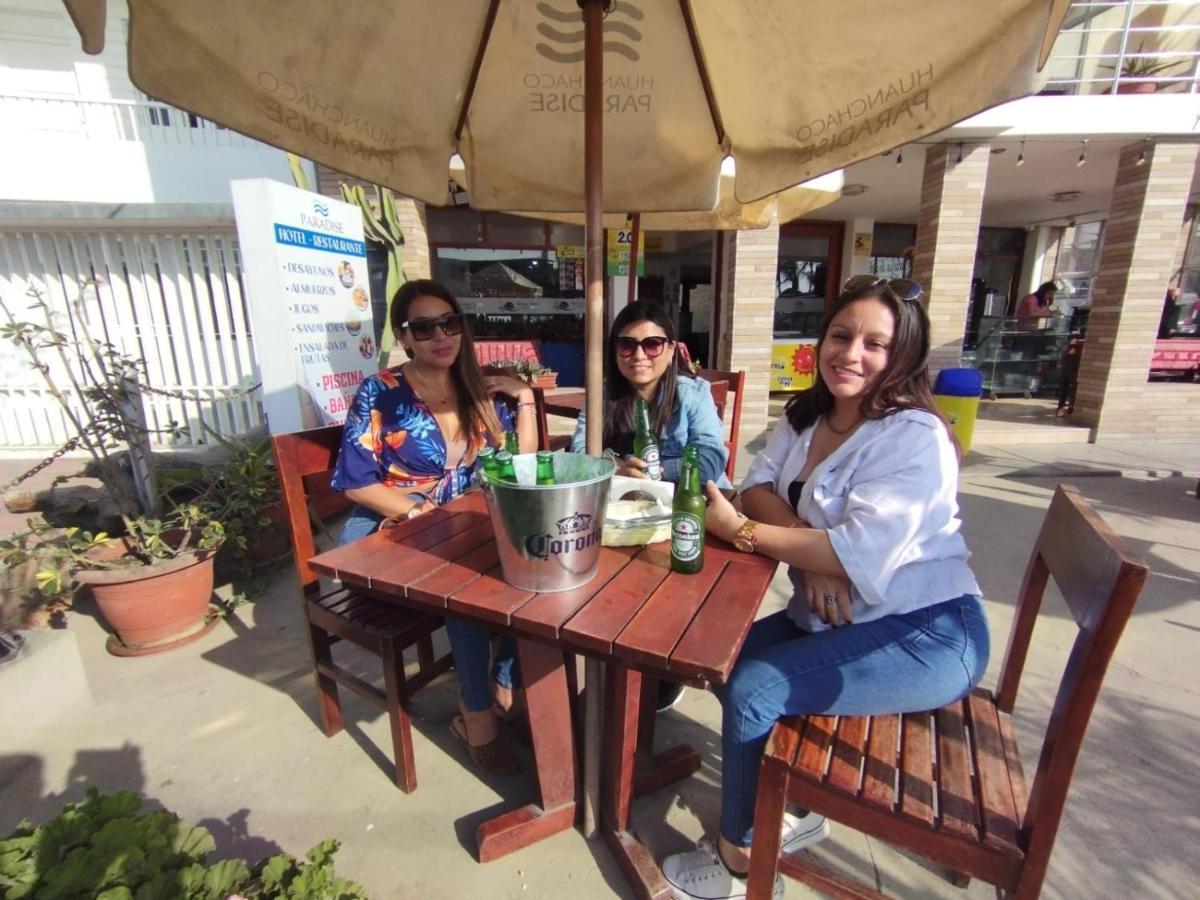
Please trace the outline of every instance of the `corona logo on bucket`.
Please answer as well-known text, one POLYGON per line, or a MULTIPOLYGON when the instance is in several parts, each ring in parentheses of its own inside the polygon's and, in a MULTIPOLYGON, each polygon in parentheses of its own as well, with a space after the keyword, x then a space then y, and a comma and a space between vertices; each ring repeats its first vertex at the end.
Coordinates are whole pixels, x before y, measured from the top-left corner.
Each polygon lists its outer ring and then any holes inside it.
POLYGON ((578 512, 558 520, 556 524, 559 536, 555 537, 548 533, 540 533, 529 535, 525 541, 525 552, 532 558, 546 560, 551 555, 561 555, 570 551, 581 551, 600 542, 602 535, 602 526, 592 527, 593 516, 578 512))

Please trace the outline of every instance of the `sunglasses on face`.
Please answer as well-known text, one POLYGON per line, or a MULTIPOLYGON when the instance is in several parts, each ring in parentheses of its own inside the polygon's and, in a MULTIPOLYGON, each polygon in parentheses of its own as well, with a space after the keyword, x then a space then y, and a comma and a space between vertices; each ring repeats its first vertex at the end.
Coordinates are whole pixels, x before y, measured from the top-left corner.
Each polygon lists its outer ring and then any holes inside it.
POLYGON ((659 336, 651 336, 640 340, 630 337, 618 337, 615 341, 617 354, 623 358, 632 358, 637 350, 640 346, 647 358, 656 358, 662 353, 664 348, 669 342, 667 338, 659 336))
POLYGON ((842 289, 843 293, 856 293, 875 289, 882 286, 898 300, 910 302, 919 302, 924 292, 920 284, 910 279, 887 279, 868 274, 852 276, 845 282, 842 289))
POLYGON ((414 340, 419 341, 428 341, 434 337, 436 328, 440 327, 447 337, 461 334, 463 315, 458 313, 447 313, 435 318, 418 318, 402 322, 399 328, 409 330, 414 340))

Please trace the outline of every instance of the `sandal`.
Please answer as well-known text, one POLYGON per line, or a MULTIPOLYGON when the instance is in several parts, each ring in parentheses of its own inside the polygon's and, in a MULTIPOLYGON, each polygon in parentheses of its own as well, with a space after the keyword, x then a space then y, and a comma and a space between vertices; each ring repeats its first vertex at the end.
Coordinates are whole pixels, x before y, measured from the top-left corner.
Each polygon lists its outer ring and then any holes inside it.
POLYGON ((474 763, 484 774, 494 776, 506 776, 516 774, 521 770, 519 765, 499 736, 486 744, 476 746, 469 744, 464 717, 460 714, 455 716, 450 723, 450 733, 466 747, 474 763))

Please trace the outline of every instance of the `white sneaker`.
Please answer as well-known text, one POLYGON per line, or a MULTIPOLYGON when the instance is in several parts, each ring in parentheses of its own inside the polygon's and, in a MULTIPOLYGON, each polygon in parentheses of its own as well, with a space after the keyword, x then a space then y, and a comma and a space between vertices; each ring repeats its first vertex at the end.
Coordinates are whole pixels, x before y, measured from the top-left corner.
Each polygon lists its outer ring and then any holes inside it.
POLYGON ((826 818, 813 812, 808 812, 803 815, 796 815, 785 810, 781 835, 780 854, 790 853, 817 843, 829 836, 830 827, 826 818))
MULTIPOLYGON (((740 900, 747 895, 747 879, 734 876, 721 860, 713 843, 706 840, 700 840, 696 850, 667 857, 662 864, 662 873, 671 887, 674 900, 740 900)), ((783 893, 783 878, 777 874, 773 894, 775 900, 781 900, 783 893)))

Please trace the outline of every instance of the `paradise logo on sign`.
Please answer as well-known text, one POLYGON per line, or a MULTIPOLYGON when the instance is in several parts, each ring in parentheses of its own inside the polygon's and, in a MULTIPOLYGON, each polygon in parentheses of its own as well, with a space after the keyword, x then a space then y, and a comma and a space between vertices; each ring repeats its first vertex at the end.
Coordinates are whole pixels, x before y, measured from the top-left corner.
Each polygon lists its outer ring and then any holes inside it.
POLYGON ((559 556, 574 551, 581 551, 600 542, 602 535, 602 526, 592 527, 593 515, 578 512, 558 520, 555 524, 558 532, 558 537, 547 533, 532 534, 525 539, 525 554, 534 559, 546 560, 552 555, 559 556))
POLYGON ((326 202, 318 199, 313 201, 312 209, 315 215, 310 215, 302 212, 298 215, 303 226, 332 234, 344 234, 344 228, 343 223, 328 219, 330 208, 326 202))

